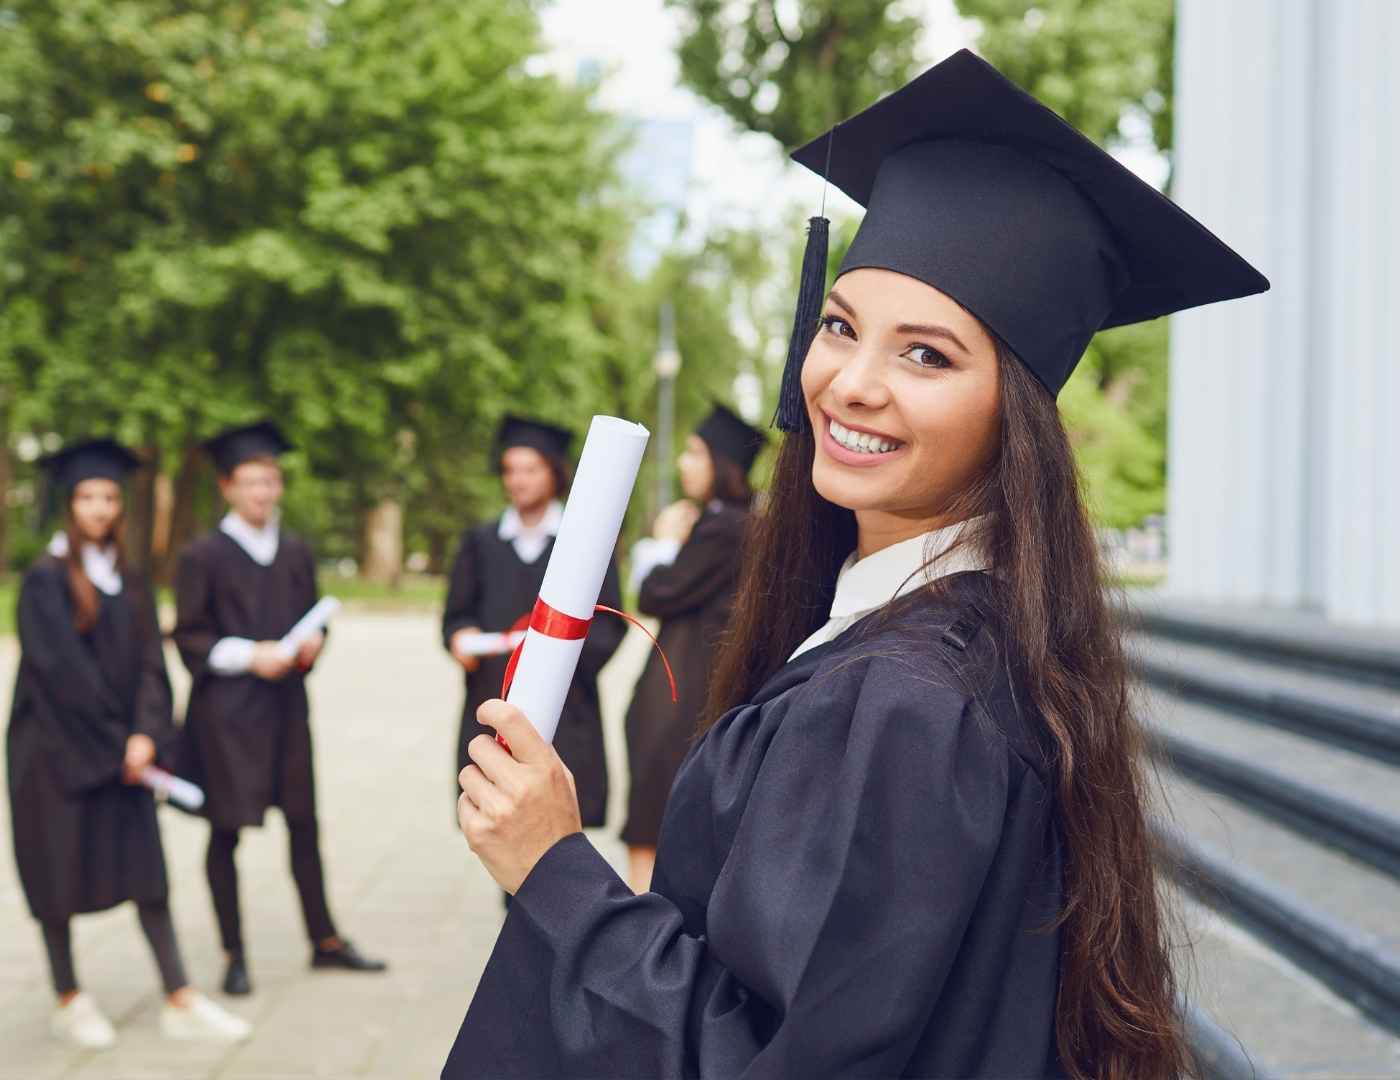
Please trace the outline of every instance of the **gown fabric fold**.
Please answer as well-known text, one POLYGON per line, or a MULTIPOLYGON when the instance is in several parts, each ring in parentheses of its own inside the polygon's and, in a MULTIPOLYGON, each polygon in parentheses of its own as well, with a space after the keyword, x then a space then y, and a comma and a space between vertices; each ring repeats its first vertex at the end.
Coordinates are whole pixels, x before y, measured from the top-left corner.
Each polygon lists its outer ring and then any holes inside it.
POLYGON ((446 1077, 1038 1077, 1059 1075, 1053 1043, 1063 869, 1045 737, 1018 706, 991 617, 993 579, 970 572, 945 578, 936 591, 893 604, 781 668, 750 702, 726 713, 689 755, 676 780, 663 825, 652 892, 635 897, 581 833, 562 840, 543 857, 518 892, 441 1076, 446 1077), (966 643, 968 612, 982 612, 983 628, 966 643))

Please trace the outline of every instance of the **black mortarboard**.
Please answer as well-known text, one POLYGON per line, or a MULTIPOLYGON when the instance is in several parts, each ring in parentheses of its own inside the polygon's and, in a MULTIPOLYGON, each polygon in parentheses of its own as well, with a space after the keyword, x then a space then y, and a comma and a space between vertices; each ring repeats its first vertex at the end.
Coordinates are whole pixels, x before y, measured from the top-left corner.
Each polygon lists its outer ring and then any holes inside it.
POLYGON ((225 476, 231 474, 237 466, 247 461, 260 458, 275 457, 291 449, 292 445, 273 422, 264 420, 255 423, 225 430, 205 441, 203 445, 210 455, 218 472, 225 476))
POLYGON ((108 437, 73 444, 40 459, 37 463, 47 474, 45 497, 42 506, 44 520, 51 516, 61 495, 68 493, 84 480, 100 478, 122 483, 128 474, 141 466, 143 460, 126 448, 108 437))
POLYGON ((508 414, 501 422, 497 432, 495 453, 498 459, 508 449, 522 446, 534 449, 548 456, 567 459, 574 436, 572 431, 538 420, 508 414))
POLYGON ((722 404, 715 403, 710 413, 696 428, 696 433, 706 444, 713 453, 724 457, 738 464, 747 472, 767 441, 762 432, 752 427, 722 404))
MULTIPOLYGON (((1095 332, 1204 304, 1261 292, 1270 286, 1262 275, 1183 210, 979 57, 964 49, 882 100, 792 153, 793 159, 824 176, 868 210, 837 274, 866 266, 889 269, 925 282, 955 299, 1006 342, 1047 389, 1058 394, 1095 332)), ((796 380, 817 321, 804 315, 796 325, 777 423, 793 431, 806 421, 796 380)), ((811 308, 811 295, 802 296, 798 309, 811 308)))

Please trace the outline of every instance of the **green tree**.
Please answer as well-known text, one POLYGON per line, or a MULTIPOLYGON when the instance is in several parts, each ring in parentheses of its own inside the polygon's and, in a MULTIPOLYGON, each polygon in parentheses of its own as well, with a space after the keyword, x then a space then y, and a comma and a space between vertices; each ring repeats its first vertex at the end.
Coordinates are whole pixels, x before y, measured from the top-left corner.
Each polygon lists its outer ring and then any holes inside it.
POLYGON ((446 503, 471 492, 462 475, 486 453, 495 419, 509 401, 578 422, 597 401, 592 388, 630 358, 599 311, 599 280, 625 238, 628 213, 614 181, 617 135, 583 92, 527 71, 525 61, 539 49, 533 5, 524 0, 360 0, 340 5, 318 0, 0 0, 0 313, 0 380, 14 428, 73 436, 106 429, 150 450, 173 485, 177 524, 199 505, 198 438, 223 424, 270 412, 302 447, 291 459, 290 515, 316 528, 330 554, 355 554, 362 516, 386 499, 446 503))
POLYGON ((679 51, 682 80, 749 130, 770 134, 787 149, 802 143, 906 81, 915 69, 920 20, 885 0, 808 0, 791 6, 790 18, 774 0, 734 3, 725 0, 667 0, 667 5, 684 13, 685 25, 679 51))
POLYGON ((1055 110, 1097 142, 1110 145, 1118 138, 1123 115, 1134 110, 1149 121, 1154 145, 1164 153, 1171 150, 1174 44, 1174 0, 955 0, 960 13, 978 23, 977 50, 1006 75, 1055 110))

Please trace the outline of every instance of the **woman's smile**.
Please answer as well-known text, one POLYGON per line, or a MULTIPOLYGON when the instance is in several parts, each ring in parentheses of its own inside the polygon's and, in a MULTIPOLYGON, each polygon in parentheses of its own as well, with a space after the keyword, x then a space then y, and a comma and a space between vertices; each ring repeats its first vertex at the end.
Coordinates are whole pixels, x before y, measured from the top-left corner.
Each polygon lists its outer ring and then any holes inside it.
POLYGON ((825 421, 823 437, 820 442, 821 450, 836 463, 858 468, 869 468, 884 464, 897 457, 901 457, 906 444, 887 435, 869 429, 845 425, 822 409, 825 421))

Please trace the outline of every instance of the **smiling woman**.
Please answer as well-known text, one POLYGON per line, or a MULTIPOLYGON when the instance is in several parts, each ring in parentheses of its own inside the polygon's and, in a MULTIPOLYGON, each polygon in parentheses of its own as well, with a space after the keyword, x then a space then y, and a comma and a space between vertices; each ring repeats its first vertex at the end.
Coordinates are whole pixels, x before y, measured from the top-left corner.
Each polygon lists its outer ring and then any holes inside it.
MULTIPOLYGON (((443 1076, 1050 1077, 1176 1080, 1187 1061, 1174 1010, 1174 977, 1147 839, 1139 730, 1128 709, 1124 664, 1056 395, 1098 328, 1263 289, 1268 283, 1206 230, 978 58, 962 52, 795 154, 869 207, 818 319, 808 278, 777 417, 786 434, 754 533, 712 685, 709 724, 671 788, 650 893, 634 897, 582 835, 569 830, 566 789, 547 748, 527 742, 514 760, 484 739, 462 779, 476 809, 471 846, 517 896, 443 1076)), ((481 715, 514 742, 529 726, 507 706, 490 702, 481 715)))

